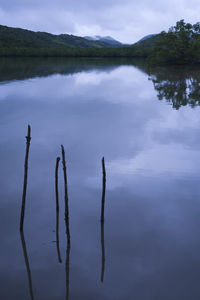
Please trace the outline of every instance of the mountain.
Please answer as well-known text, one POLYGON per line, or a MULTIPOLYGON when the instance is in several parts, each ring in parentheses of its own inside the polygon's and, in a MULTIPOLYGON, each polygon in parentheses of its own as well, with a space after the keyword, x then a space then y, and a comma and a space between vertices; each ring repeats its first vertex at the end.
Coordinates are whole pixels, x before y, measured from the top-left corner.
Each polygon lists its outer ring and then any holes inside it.
MULTIPOLYGON (((108 42, 109 40, 108 38, 104 39, 94 40, 88 40, 82 37, 74 36, 75 35, 64 34, 56 35, 44 32, 36 32, 24 29, 18 28, 9 27, 0 25, 0 47, 30 47, 34 48, 41 47, 39 48, 46 47, 60 47, 65 48, 63 47, 74 48, 101 48, 116 47, 115 42, 108 42)), ((118 42, 120 45, 122 44, 118 42)))
POLYGON ((143 48, 150 48, 154 47, 156 43, 160 40, 160 34, 151 34, 149 35, 148 35, 144 37, 137 42, 132 45, 133 46, 135 46, 143 48))
POLYGON ((120 42, 109 36, 104 36, 104 37, 97 35, 95 36, 84 36, 85 39, 91 41, 100 41, 108 44, 113 47, 120 47, 125 45, 120 42))
POLYGON ((157 35, 158 34, 150 34, 148 35, 147 35, 142 38, 138 41, 135 43, 138 43, 150 38, 157 35))

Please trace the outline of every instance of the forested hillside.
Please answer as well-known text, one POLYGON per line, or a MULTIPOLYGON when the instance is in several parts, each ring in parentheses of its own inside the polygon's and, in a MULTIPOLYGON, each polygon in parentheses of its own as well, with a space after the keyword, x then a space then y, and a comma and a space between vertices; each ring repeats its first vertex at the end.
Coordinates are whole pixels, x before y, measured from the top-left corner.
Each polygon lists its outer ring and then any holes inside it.
POLYGON ((146 58, 149 64, 189 64, 200 63, 200 23, 192 24, 183 22, 185 20, 180 20, 172 27, 166 32, 164 31, 159 34, 150 36, 130 46, 126 46, 114 48, 102 41, 96 40, 87 40, 83 38, 67 34, 55 35, 43 32, 37 32, 21 29, 12 28, 4 26, 0 26, 0 56, 11 57, 87 57, 125 57, 146 58))
POLYGON ((76 36, 67 34, 56 35, 44 32, 36 32, 28 30, 18 28, 14 28, 0 25, 0 47, 33 47, 31 48, 38 47, 66 47, 89 48, 95 48, 110 47, 112 46, 104 41, 97 41, 87 40, 81 37, 76 36))

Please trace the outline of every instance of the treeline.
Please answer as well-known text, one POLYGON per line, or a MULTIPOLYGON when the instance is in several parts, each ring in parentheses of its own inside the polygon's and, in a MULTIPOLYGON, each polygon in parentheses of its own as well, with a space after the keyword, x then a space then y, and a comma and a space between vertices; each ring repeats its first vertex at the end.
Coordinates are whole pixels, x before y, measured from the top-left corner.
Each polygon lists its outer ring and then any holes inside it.
POLYGON ((138 46, 133 47, 113 48, 70 48, 62 47, 64 48, 45 47, 41 48, 41 47, 3 47, 0 48, 0 57, 114 57, 138 57, 145 58, 150 55, 151 49, 145 48, 141 48, 138 46))
MULTIPOLYGON (((1 43, 1 35, 0 38, 0 57, 81 57, 89 57, 135 58, 146 58, 150 65, 169 64, 193 64, 200 63, 200 24, 199 22, 193 25, 189 23, 185 23, 184 20, 180 20, 172 27, 166 32, 164 31, 147 39, 135 44, 131 46, 115 48, 107 47, 99 48, 101 47, 88 47, 88 45, 84 47, 78 47, 74 45, 73 47, 61 46, 42 46, 46 38, 47 38, 45 33, 40 33, 39 36, 34 34, 40 42, 36 48, 35 44, 27 46, 21 46, 24 44, 19 44, 19 46, 12 46, 12 44, 5 46, 5 44, 1 43), (41 41, 41 35, 42 37, 42 44, 41 41)), ((64 35, 64 38, 60 35, 59 38, 60 39, 67 39, 68 43, 70 39, 73 39, 73 43, 75 43, 75 37, 64 35)), ((55 40, 53 40, 51 45, 55 45, 55 40)), ((49 34, 47 34, 49 44, 49 34)), ((30 36, 29 31, 26 35, 30 36)), ((81 38, 81 44, 84 39, 81 38)))

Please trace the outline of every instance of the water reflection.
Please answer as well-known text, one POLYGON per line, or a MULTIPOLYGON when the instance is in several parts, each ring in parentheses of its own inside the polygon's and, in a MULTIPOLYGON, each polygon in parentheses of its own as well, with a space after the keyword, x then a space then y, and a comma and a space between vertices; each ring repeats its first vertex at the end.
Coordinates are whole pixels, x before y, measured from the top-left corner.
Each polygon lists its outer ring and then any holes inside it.
POLYGON ((188 105, 191 107, 200 106, 200 73, 197 67, 180 66, 176 67, 149 67, 144 60, 126 59, 86 59, 82 58, 78 59, 68 58, 45 58, 47 59, 36 58, 28 59, 30 58, 19 59, 5 58, 0 60, 0 82, 3 83, 15 80, 21 80, 38 77, 46 77, 55 74, 70 75, 82 72, 95 71, 111 72, 120 66, 131 66, 149 75, 149 79, 153 82, 153 86, 157 92, 157 96, 160 101, 164 99, 171 104, 174 109, 178 109, 182 106, 188 105))
POLYGON ((67 245, 66 256, 65 268, 66 276, 66 300, 69 300, 69 290, 70 282, 69 278, 70 272, 70 246, 69 244, 67 245))
POLYGON ((159 100, 165 100, 171 104, 173 108, 178 110, 182 106, 188 105, 193 108, 200 105, 200 74, 199 70, 193 70, 189 71, 188 68, 183 68, 177 67, 177 69, 171 68, 158 68, 151 71, 149 78, 153 83, 154 87, 157 92, 157 96, 159 100))
POLYGON ((56 200, 56 243, 58 259, 59 263, 62 263, 61 254, 60 254, 59 237, 59 200, 58 183, 58 172, 60 157, 57 157, 56 161, 55 176, 55 184, 56 200))
MULTIPOLYGON (((158 103, 152 81, 147 78, 148 69, 140 67, 115 65, 110 68, 108 62, 106 67, 94 67, 91 72, 83 72, 68 76, 57 75, 0 85, 0 156, 1 160, 0 177, 0 205, 1 221, 0 275, 2 299, 26 299, 26 276, 23 280, 24 260, 18 233, 19 211, 21 200, 21 181, 23 177, 24 149, 24 138, 20 135, 29 121, 34 129, 34 142, 31 146, 30 172, 27 209, 26 235, 34 282, 34 296, 39 300, 69 299, 122 300, 136 299, 149 300, 158 299, 169 300, 179 299, 186 300, 199 298, 200 291, 199 282, 200 264, 199 255, 200 249, 199 230, 200 224, 199 181, 200 167, 197 163, 200 159, 200 146, 199 135, 200 129, 199 112, 200 108, 192 109, 189 106, 180 111, 174 111, 164 102, 158 103), (53 173, 58 147, 62 143, 66 145, 69 168, 70 231, 73 242, 71 249, 67 249, 66 222, 59 222, 60 248, 64 265, 58 263, 55 245, 51 245, 55 223, 55 179, 53 173), (102 173, 98 171, 102 153, 106 156, 107 185, 106 189, 105 224, 99 224, 102 189, 101 185, 102 173)), ((64 201, 60 201, 60 220, 64 218, 64 201)), ((45 74, 45 65, 41 62, 41 73, 39 64, 35 67, 39 70, 37 74, 45 74)), ((60 189, 59 198, 64 200, 64 189, 60 189)), ((57 73, 56 64, 52 62, 49 68, 55 68, 57 73)), ((31 74, 32 61, 27 69, 31 74)), ((17 78, 17 71, 9 77, 17 78)), ((81 64, 76 68, 81 70, 81 64)))
MULTIPOLYGON (((115 69, 116 67, 124 65, 134 65, 135 60, 121 59, 100 59, 75 58, 45 58, 14 58, 16 59, 8 58, 1 58, 0 63, 0 82, 7 82, 15 80, 23 80, 31 78, 40 77, 44 77, 49 76, 55 74, 67 75, 71 75, 77 73, 90 71, 97 70, 105 72, 109 72, 115 69)), ((142 65, 145 63, 142 61, 137 61, 137 64, 142 65)))
POLYGON ((101 282, 103 283, 104 278, 105 266, 105 250, 104 235, 104 221, 101 221, 101 249, 102 253, 101 268, 101 282))

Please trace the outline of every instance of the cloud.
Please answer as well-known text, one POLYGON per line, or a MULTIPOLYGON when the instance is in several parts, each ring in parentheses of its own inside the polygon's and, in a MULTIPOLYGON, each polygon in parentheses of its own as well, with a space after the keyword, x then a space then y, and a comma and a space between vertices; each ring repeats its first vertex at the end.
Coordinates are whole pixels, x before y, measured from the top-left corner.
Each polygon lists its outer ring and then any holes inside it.
POLYGON ((84 1, 78 0, 69 1, 61 0, 56 1, 22 0, 2 0, 0 6, 0 14, 1 24, 11 26, 25 28, 38 31, 46 31, 54 33, 69 33, 82 36, 87 35, 110 35, 124 42, 133 43, 145 35, 152 33, 157 33, 163 30, 167 30, 170 26, 174 25, 177 20, 184 19, 188 22, 194 23, 199 20, 198 12, 200 9, 200 3, 196 0, 192 0, 189 2, 185 0, 154 1, 146 0, 137 1, 129 0, 104 0, 100 1, 88 0, 84 1))

